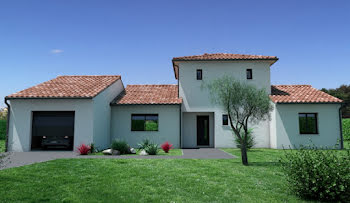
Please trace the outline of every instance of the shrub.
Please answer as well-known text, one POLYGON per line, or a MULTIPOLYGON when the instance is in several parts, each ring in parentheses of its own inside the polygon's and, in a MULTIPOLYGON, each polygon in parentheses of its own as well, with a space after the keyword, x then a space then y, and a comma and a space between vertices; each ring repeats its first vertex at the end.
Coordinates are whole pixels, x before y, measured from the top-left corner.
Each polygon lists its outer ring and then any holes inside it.
POLYGON ((159 148, 158 144, 149 144, 144 150, 150 155, 157 155, 159 150, 159 148))
POLYGON ((301 146, 300 150, 284 150, 284 156, 281 160, 283 170, 287 176, 287 180, 293 190, 298 195, 304 198, 325 201, 346 201, 350 199, 350 155, 349 151, 346 151, 318 149, 314 146, 310 147, 301 146))
POLYGON ((173 145, 171 144, 167 141, 168 142, 163 143, 161 146, 161 147, 165 153, 168 153, 170 149, 173 149, 173 145))
POLYGON ((151 144, 150 140, 149 139, 145 139, 141 142, 143 143, 138 144, 140 150, 145 149, 151 144))
MULTIPOLYGON (((248 131, 247 140, 247 150, 251 149, 255 144, 255 142, 253 134, 252 135, 253 129, 249 129, 248 131)), ((238 148, 241 148, 241 142, 237 136, 234 136, 235 139, 235 143, 238 148)), ((240 133, 242 138, 244 135, 244 131, 243 131, 240 133)))
POLYGON ((350 119, 343 119, 343 127, 342 125, 343 131, 343 136, 345 141, 350 141, 350 119))
POLYGON ((116 140, 113 141, 111 145, 111 147, 113 150, 117 150, 121 153, 119 154, 128 154, 130 149, 129 145, 125 142, 126 141, 116 139, 116 140))
POLYGON ((83 144, 82 144, 77 148, 78 150, 80 155, 87 155, 90 151, 91 147, 90 149, 90 146, 83 144))
POLYGON ((93 153, 97 151, 97 150, 94 143, 91 143, 90 146, 90 152, 93 153))

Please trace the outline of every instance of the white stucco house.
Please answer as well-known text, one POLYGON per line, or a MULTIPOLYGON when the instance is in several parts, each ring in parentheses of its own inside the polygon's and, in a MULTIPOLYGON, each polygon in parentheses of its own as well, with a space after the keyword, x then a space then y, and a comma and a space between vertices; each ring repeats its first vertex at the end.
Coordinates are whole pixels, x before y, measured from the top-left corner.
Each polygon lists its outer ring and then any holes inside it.
POLYGON ((133 148, 144 139, 148 138, 159 144, 168 141, 177 148, 220 147, 235 147, 234 138, 228 122, 227 114, 218 106, 211 103, 208 91, 200 87, 203 81, 209 81, 225 75, 230 75, 238 79, 265 89, 275 109, 271 112, 271 120, 262 121, 257 125, 252 125, 256 143, 255 147, 262 148, 280 148, 287 146, 306 144, 311 140, 313 144, 331 147, 342 141, 341 122, 341 100, 318 90, 308 85, 271 85, 270 78, 270 68, 279 58, 271 56, 229 54, 205 54, 196 56, 176 57, 172 60, 174 74, 178 84, 162 85, 129 85, 125 88, 120 76, 111 75, 103 76, 60 76, 51 80, 10 95, 4 98, 9 110, 7 141, 7 151, 27 151, 43 149, 43 139, 49 139, 60 144, 62 135, 65 140, 65 144, 69 143, 68 149, 73 150, 81 144, 88 144, 93 143, 101 149, 108 148, 114 139, 126 140, 133 148))

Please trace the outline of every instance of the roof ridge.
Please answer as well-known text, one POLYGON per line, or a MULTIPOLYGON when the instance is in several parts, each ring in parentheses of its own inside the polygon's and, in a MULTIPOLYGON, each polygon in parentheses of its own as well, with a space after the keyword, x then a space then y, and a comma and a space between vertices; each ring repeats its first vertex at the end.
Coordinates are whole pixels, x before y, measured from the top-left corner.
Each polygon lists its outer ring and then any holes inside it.
POLYGON ((129 84, 126 86, 168 86, 170 85, 175 86, 179 86, 176 84, 129 84))
POLYGON ((284 85, 286 84, 282 84, 278 85, 270 85, 273 86, 303 86, 312 87, 312 85, 304 84, 292 84, 284 85))
POLYGON ((59 75, 56 77, 121 77, 121 75, 59 75))
MULTIPOLYGON (((237 58, 227 58, 230 59, 249 59, 249 57, 251 57, 250 59, 265 59, 278 60, 277 56, 269 56, 253 54, 246 54, 228 53, 205 53, 203 54, 187 56, 173 57, 173 60, 184 59, 192 59, 200 57, 206 57, 215 56, 226 55, 227 57, 232 56, 232 57, 234 56, 237 58), (239 58, 241 57, 247 57, 245 58, 239 58)), ((204 58, 199 59, 202 60, 204 60, 204 58)))

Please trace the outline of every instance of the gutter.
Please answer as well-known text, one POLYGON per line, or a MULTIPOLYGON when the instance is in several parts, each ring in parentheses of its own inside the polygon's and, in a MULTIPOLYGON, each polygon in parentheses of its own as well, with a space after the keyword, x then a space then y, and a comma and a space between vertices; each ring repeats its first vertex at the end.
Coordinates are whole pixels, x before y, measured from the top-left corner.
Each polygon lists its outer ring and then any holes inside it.
POLYGON ((343 138, 342 123, 342 104, 339 109, 339 118, 340 132, 340 149, 344 149, 343 138))
POLYGON ((6 131, 6 135, 5 148, 5 152, 8 152, 8 143, 9 131, 10 115, 11 109, 10 104, 6 101, 8 101, 8 98, 5 97, 4 101, 7 106, 7 118, 6 131))

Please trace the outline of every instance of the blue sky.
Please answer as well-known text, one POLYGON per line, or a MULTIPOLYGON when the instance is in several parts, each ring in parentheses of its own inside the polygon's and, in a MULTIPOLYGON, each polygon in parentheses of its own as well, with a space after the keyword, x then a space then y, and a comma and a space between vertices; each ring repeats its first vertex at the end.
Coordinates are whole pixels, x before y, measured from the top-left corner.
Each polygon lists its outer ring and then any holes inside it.
MULTIPOLYGON (((333 88, 343 84, 350 84, 350 1, 319 1, 197 1, 151 1, 60 0, 40 1, 25 0, 0 2, 0 97, 3 98, 7 95, 61 75, 83 75, 120 74, 125 84, 159 84, 176 83, 171 64, 172 57, 217 52, 268 55, 278 56, 280 60, 272 66, 271 74, 272 84, 310 84, 317 88, 333 88)), ((0 106, 4 106, 1 100, 0 106)))

